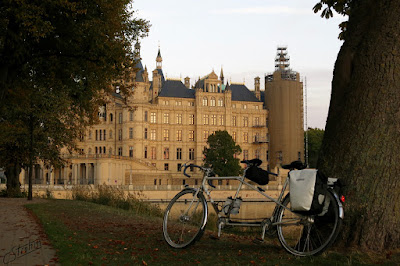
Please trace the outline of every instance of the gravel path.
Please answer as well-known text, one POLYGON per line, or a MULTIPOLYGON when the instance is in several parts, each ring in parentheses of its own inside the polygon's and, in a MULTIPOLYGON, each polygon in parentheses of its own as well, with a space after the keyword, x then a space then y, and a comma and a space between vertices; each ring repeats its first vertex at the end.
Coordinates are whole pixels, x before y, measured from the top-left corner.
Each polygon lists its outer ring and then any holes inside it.
POLYGON ((58 265, 55 250, 51 247, 47 238, 35 217, 23 206, 27 204, 33 204, 45 201, 41 199, 34 199, 33 201, 29 201, 25 198, 0 198, 0 265, 58 265))

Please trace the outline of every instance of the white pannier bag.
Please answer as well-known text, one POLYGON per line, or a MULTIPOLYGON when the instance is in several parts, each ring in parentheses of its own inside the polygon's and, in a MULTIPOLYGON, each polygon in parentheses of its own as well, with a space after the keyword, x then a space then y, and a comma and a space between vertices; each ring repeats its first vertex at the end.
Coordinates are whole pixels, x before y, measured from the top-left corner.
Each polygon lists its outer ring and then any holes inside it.
POLYGON ((294 170, 289 172, 290 179, 289 183, 290 193, 290 202, 292 211, 301 212, 306 212, 312 214, 316 214, 321 212, 323 207, 326 193, 326 182, 318 175, 316 169, 305 169, 301 170, 294 170))

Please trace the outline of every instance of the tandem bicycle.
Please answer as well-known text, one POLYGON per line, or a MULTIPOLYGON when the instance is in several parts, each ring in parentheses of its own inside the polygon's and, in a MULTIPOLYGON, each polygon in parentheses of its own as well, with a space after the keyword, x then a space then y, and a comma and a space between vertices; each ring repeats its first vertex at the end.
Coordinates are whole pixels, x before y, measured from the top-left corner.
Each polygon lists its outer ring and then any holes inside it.
MULTIPOLYGON (((200 239, 204 232, 209 214, 208 201, 218 216, 217 228, 219 238, 224 227, 229 226, 260 227, 261 231, 260 241, 264 240, 266 234, 276 234, 283 248, 288 252, 297 256, 309 256, 319 254, 328 248, 335 240, 340 230, 344 214, 342 199, 338 196, 337 188, 338 184, 337 179, 329 178, 328 181, 324 209, 323 213, 315 214, 299 213, 291 210, 289 186, 290 172, 283 185, 278 198, 276 199, 267 194, 265 190, 259 186, 249 183, 246 179, 246 173, 252 167, 258 167, 263 162, 258 159, 241 161, 247 165, 242 176, 219 177, 214 174, 212 169, 193 164, 184 164, 182 167, 184 176, 191 177, 185 172, 189 168, 198 168, 204 173, 202 181, 199 186, 194 188, 186 187, 171 200, 164 213, 163 226, 163 235, 165 240, 171 247, 179 249, 188 247, 200 239), (250 189, 255 191, 275 204, 271 217, 251 222, 244 220, 238 220, 231 217, 232 214, 237 214, 243 200, 238 196, 244 184, 250 189), (211 193, 216 187, 211 182, 215 180, 238 180, 238 186, 234 196, 227 199, 223 205, 212 198, 211 193)), ((297 162, 293 162, 289 165, 285 165, 281 168, 292 170, 306 168, 297 162)), ((277 175, 271 172, 266 171, 270 175, 277 175)))

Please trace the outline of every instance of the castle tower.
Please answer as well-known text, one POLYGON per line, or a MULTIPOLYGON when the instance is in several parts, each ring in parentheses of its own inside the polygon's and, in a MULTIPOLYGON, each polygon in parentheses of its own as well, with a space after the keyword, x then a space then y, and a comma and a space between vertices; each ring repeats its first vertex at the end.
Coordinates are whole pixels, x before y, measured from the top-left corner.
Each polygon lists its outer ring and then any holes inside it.
POLYGON ((221 67, 220 77, 221 83, 222 84, 224 84, 224 79, 223 68, 221 67))
POLYGON ((158 69, 162 69, 162 59, 160 51, 160 47, 158 50, 158 54, 156 60, 156 68, 158 69))
POLYGON ((135 60, 139 60, 141 59, 140 54, 140 49, 141 47, 139 41, 137 41, 134 47, 136 48, 134 50, 135 60))
POLYGON ((254 80, 255 96, 256 96, 258 100, 261 100, 260 84, 260 77, 257 76, 254 80))
POLYGON ((269 161, 272 168, 279 165, 288 164, 293 161, 298 160, 304 161, 304 139, 303 116, 303 85, 300 81, 300 74, 290 69, 290 59, 287 53, 287 47, 278 47, 275 62, 275 72, 265 76, 265 106, 269 110, 268 123, 270 138, 269 157, 269 161))
POLYGON ((190 89, 190 78, 189 77, 185 77, 184 82, 186 88, 190 89))

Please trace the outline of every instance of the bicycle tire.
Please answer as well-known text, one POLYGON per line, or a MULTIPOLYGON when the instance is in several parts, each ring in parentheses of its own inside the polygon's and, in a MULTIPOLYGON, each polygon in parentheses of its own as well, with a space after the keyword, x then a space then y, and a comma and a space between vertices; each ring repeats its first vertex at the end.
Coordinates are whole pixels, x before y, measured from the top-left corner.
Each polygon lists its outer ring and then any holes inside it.
POLYGON ((204 232, 207 221, 208 209, 206 200, 201 192, 195 197, 196 189, 189 188, 181 191, 171 200, 164 213, 163 228, 163 235, 165 240, 171 247, 179 249, 185 248, 193 244, 200 239, 204 232))
MULTIPOLYGON (((301 218, 294 213, 287 209, 280 207, 276 216, 276 221, 283 224, 277 224, 277 233, 279 241, 285 250, 290 253, 297 256, 307 256, 318 255, 327 249, 335 240, 340 230, 342 220, 339 215, 339 206, 332 192, 329 189, 327 195, 327 200, 329 200, 329 207, 324 215, 306 215, 301 218), (289 224, 289 219, 298 220, 289 224), (288 224, 285 224, 285 219, 288 224)), ((288 193, 282 201, 282 205, 288 207, 290 210, 290 198, 288 193)))

